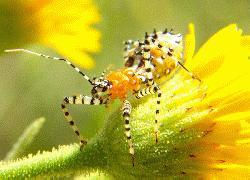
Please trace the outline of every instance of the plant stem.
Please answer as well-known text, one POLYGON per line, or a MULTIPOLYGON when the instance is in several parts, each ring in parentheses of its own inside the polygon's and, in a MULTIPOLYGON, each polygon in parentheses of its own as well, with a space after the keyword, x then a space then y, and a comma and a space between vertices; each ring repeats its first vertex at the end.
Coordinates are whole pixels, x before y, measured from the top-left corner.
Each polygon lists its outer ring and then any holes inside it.
POLYGON ((101 146, 102 145, 94 140, 87 145, 81 151, 78 145, 76 144, 64 146, 59 146, 58 150, 53 148, 51 152, 46 152, 38 153, 34 156, 30 155, 27 157, 13 161, 5 162, 0 162, 0 179, 10 179, 17 178, 17 179, 30 177, 41 176, 43 177, 48 176, 55 176, 70 175, 74 174, 78 172, 84 173, 88 173, 98 169, 106 164, 103 152, 101 146))

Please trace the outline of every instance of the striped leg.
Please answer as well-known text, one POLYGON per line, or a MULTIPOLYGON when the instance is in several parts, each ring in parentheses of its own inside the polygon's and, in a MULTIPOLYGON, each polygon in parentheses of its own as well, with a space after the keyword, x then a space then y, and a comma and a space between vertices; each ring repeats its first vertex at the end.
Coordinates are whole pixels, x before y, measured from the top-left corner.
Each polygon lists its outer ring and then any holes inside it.
POLYGON ((160 118, 158 118, 160 110, 159 111, 160 105, 160 101, 162 93, 159 87, 159 86, 154 83, 153 84, 155 85, 151 86, 150 86, 144 89, 139 90, 139 91, 134 94, 137 99, 139 99, 145 96, 151 94, 155 94, 156 92, 157 96, 157 104, 155 114, 155 124, 154 131, 155 137, 155 141, 157 144, 158 140, 159 133, 158 126, 158 119, 160 118))
POLYGON ((131 107, 132 109, 130 102, 126 100, 124 100, 122 109, 123 113, 123 117, 125 125, 124 124, 125 128, 125 134, 127 138, 127 142, 129 147, 129 152, 131 155, 132 161, 133 167, 134 165, 134 158, 135 160, 134 153, 134 149, 131 135, 130 128, 131 130, 130 125, 130 119, 131 107))
POLYGON ((85 145, 87 144, 87 140, 81 136, 80 132, 74 121, 70 115, 67 108, 65 107, 69 104, 80 104, 95 105, 99 105, 103 104, 103 100, 100 98, 96 98, 80 95, 79 96, 65 97, 61 105, 62 110, 64 113, 64 115, 69 124, 72 128, 76 135, 77 135, 80 142, 80 146, 81 148, 85 145))
POLYGON ((156 86, 155 90, 157 94, 157 105, 155 113, 155 126, 154 130, 155 136, 155 140, 156 144, 158 142, 159 134, 159 130, 158 123, 159 115, 160 109, 159 111, 160 107, 160 103, 162 92, 158 86, 156 86))
POLYGON ((80 70, 79 68, 78 68, 69 61, 68 60, 63 58, 53 57, 46 55, 38 53, 25 49, 7 49, 9 50, 5 50, 5 52, 23 52, 31 54, 42 57, 49 59, 55 60, 59 60, 63 61, 67 64, 71 66, 73 68, 80 74, 88 81, 91 83, 89 84, 93 84, 93 83, 88 76, 81 71, 80 70))
POLYGON ((145 68, 146 72, 145 76, 148 81, 147 80, 147 85, 151 86, 154 85, 153 75, 154 67, 154 66, 151 62, 151 56, 149 52, 145 52, 144 54, 145 64, 145 68))

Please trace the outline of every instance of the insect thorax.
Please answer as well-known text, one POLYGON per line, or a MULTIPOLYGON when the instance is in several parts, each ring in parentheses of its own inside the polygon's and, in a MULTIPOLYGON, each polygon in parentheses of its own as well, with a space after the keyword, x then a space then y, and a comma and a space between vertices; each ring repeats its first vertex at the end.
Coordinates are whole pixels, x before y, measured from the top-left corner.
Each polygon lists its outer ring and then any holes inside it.
POLYGON ((124 68, 126 69, 122 69, 115 71, 111 71, 108 75, 107 73, 106 79, 112 83, 112 86, 110 90, 109 91, 111 99, 115 99, 117 98, 122 99, 122 100, 126 98, 129 92, 131 92, 136 91, 140 89, 140 79, 136 76, 133 75, 133 70, 130 68, 124 68))

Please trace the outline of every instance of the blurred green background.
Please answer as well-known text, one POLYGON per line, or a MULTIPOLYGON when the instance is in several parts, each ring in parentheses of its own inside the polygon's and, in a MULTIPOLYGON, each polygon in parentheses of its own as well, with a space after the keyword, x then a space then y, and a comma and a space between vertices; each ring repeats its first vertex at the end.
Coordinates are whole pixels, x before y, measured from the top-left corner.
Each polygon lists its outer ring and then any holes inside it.
MULTIPOLYGON (((18 20, 19 12, 18 8, 15 9, 16 4, 10 4, 11 1, 1 0, 0 5, 0 64, 0 132, 0 159, 3 159, 12 146, 26 127, 35 119, 42 116, 46 117, 46 122, 30 148, 25 152, 30 153, 34 153, 39 150, 49 150, 54 146, 78 142, 74 134, 65 121, 60 108, 60 104, 64 96, 68 96, 76 94, 90 94, 90 86, 79 74, 75 72, 64 63, 52 61, 37 57, 21 53, 17 54, 6 54, 1 51, 14 45, 19 45, 20 33, 18 33, 18 27, 12 22, 18 20)), ((231 23, 237 23, 240 28, 242 28, 245 34, 250 34, 250 0, 242 0, 238 1, 228 0, 219 1, 215 0, 196 0, 188 1, 176 0, 172 1, 168 0, 160 0, 156 1, 148 0, 96 0, 95 2, 99 10, 102 17, 101 23, 97 24, 96 26, 102 34, 102 49, 100 53, 93 55, 96 62, 96 66, 93 70, 85 71, 89 76, 99 75, 106 66, 113 64, 115 68, 122 67, 124 63, 122 57, 123 41, 129 39, 138 39, 142 37, 146 31, 151 32, 155 27, 158 31, 167 28, 173 28, 176 33, 186 33, 188 23, 193 22, 196 28, 196 50, 213 34, 221 28, 226 26, 231 23)), ((71 106, 70 110, 81 130, 89 139, 97 133, 101 128, 105 119, 109 115, 117 104, 111 108, 83 106, 71 106)), ((51 55, 58 55, 56 52, 39 44, 27 44, 22 48, 26 48, 51 55)))

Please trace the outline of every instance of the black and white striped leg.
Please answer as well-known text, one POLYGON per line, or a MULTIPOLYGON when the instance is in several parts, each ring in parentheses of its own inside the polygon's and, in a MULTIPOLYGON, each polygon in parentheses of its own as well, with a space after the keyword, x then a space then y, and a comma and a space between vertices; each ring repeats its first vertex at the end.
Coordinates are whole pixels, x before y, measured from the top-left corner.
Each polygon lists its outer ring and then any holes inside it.
POLYGON ((66 59, 57 57, 54 57, 42 54, 35 52, 25 49, 7 49, 9 50, 5 50, 5 52, 23 52, 31 54, 42 57, 49 59, 56 60, 64 61, 64 62, 72 67, 76 71, 80 74, 88 81, 92 84, 93 84, 93 83, 88 76, 81 71, 80 70, 80 69, 76 67, 76 66, 66 59))
POLYGON ((70 114, 67 108, 65 107, 69 104, 80 104, 95 105, 99 105, 103 104, 103 100, 100 98, 95 98, 87 96, 81 95, 77 96, 65 97, 61 105, 62 110, 66 119, 73 130, 78 137, 78 138, 80 142, 80 146, 81 148, 85 145, 87 144, 87 140, 81 136, 80 132, 74 121, 70 115, 70 114))
POLYGON ((155 141, 157 144, 159 137, 159 127, 158 123, 159 125, 158 120, 159 120, 160 104, 161 100, 162 92, 159 87, 160 86, 156 86, 155 90, 153 91, 156 91, 157 97, 157 102, 155 118, 155 126, 154 130, 155 136, 155 141))
POLYGON ((124 100, 123 103, 123 107, 122 107, 124 123, 125 129, 125 133, 127 140, 127 141, 129 148, 129 152, 131 155, 132 161, 133 167, 134 165, 134 159, 135 161, 133 142, 132 143, 132 138, 130 130, 131 129, 130 124, 130 115, 132 107, 131 106, 130 102, 128 100, 124 100))
POLYGON ((158 122, 159 116, 158 118, 159 114, 160 110, 159 111, 160 107, 160 102, 162 93, 159 87, 159 86, 154 83, 154 85, 152 86, 150 86, 144 89, 142 89, 138 91, 134 94, 137 99, 139 99, 146 96, 150 94, 157 94, 157 102, 156 102, 157 104, 155 114, 155 125, 154 129, 155 139, 156 144, 158 141, 159 133, 158 122))
POLYGON ((151 58, 150 53, 149 55, 145 55, 145 68, 146 72, 145 76, 147 80, 147 81, 146 85, 150 86, 154 85, 153 74, 154 67, 150 60, 151 58))
POLYGON ((154 89, 155 86, 150 86, 148 87, 147 87, 136 92, 134 95, 137 99, 139 99, 146 96, 151 94, 155 94, 154 89))

